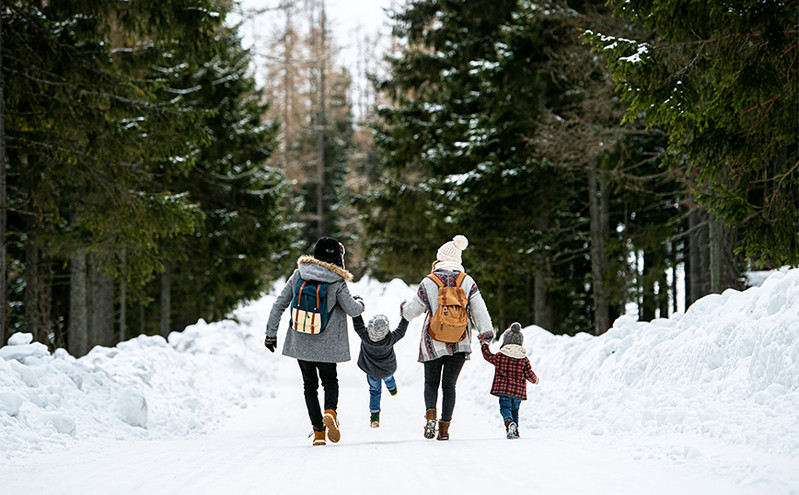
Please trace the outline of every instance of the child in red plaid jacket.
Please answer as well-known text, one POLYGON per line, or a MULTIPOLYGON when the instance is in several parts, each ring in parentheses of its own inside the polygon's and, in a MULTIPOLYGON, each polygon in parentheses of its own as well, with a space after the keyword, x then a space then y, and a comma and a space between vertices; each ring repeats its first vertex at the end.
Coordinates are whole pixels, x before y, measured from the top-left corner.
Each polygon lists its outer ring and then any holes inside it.
POLYGON ((534 384, 538 384, 538 378, 532 369, 523 346, 523 337, 520 324, 515 321, 503 335, 503 342, 499 353, 494 354, 489 349, 488 340, 481 340, 481 348, 483 356, 487 361, 495 366, 495 372, 491 390, 491 394, 499 397, 500 412, 503 418, 506 429, 506 438, 511 439, 519 438, 518 429, 518 411, 522 400, 526 400, 526 381, 528 380, 534 384))

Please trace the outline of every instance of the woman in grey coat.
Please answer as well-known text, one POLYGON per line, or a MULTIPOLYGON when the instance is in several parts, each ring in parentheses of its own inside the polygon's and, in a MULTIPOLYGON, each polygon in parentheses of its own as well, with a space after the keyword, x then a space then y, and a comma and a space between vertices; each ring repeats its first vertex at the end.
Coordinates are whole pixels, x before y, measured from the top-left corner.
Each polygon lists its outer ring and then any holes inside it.
POLYGON ((298 266, 284 287, 272 307, 267 324, 265 345, 273 353, 277 343, 277 334, 282 315, 292 301, 298 279, 328 283, 327 292, 327 309, 330 317, 322 333, 313 334, 296 331, 291 328, 287 331, 282 354, 297 359, 302 375, 306 405, 314 432, 314 445, 324 445, 326 432, 329 440, 335 443, 341 438, 336 413, 339 392, 336 363, 350 361, 347 315, 354 317, 360 315, 365 308, 361 299, 351 296, 346 282, 352 280, 352 274, 344 268, 345 249, 337 240, 323 236, 316 243, 313 256, 302 255, 298 260, 298 266), (324 416, 317 394, 320 379, 324 390, 324 416))
MULTIPOLYGON (((401 306, 401 316, 409 321, 424 313, 425 317, 421 336, 419 360, 424 366, 424 398, 426 407, 424 437, 431 438, 435 437, 438 394, 439 386, 442 391, 442 401, 441 416, 438 422, 438 440, 448 440, 450 423, 455 404, 456 384, 461 369, 471 352, 472 335, 476 332, 479 339, 491 339, 494 335, 490 315, 475 282, 469 275, 465 275, 460 286, 463 290, 468 301, 466 308, 469 318, 464 339, 454 343, 446 343, 433 339, 429 331, 430 319, 438 308, 439 285, 427 276, 420 282, 416 295, 409 301, 403 302, 401 306)), ((458 234, 452 240, 442 245, 437 252, 437 258, 433 265, 431 275, 438 278, 443 284, 451 286, 463 270, 461 253, 468 245, 467 237, 458 234)))

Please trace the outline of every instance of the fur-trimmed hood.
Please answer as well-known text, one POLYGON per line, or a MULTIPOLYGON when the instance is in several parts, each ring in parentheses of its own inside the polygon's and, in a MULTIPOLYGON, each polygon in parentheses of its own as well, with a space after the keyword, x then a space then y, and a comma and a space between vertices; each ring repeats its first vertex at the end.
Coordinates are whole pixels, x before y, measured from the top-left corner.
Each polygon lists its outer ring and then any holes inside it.
POLYGON ((500 349, 500 353, 509 357, 519 359, 526 357, 526 350, 523 346, 516 344, 505 344, 500 349))
POLYGON ((352 280, 353 276, 349 271, 339 266, 332 263, 321 261, 310 255, 303 255, 297 260, 297 265, 304 279, 320 280, 324 282, 334 282, 337 276, 347 282, 352 280), (324 268, 331 274, 326 276, 324 268))

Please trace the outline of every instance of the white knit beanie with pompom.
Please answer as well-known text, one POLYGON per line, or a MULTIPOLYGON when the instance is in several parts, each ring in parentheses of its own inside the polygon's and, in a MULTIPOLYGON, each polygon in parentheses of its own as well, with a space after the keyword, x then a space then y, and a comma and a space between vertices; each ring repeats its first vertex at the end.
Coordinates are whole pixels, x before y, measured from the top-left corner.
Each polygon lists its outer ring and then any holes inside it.
POLYGON ((462 251, 466 249, 469 243, 467 238, 462 235, 456 235, 452 240, 447 242, 440 247, 437 252, 437 261, 444 265, 462 265, 462 251))

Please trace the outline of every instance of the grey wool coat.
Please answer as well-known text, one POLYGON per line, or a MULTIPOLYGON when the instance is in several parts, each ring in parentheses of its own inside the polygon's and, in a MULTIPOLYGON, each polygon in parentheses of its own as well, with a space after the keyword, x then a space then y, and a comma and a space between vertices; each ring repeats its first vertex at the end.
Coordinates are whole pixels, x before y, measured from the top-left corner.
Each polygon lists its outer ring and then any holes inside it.
POLYGON ((318 334, 312 335, 297 332, 289 328, 286 334, 282 353, 286 356, 306 361, 332 363, 350 361, 350 348, 348 340, 348 326, 347 315, 354 317, 360 315, 364 309, 363 302, 357 301, 351 296, 346 282, 352 280, 352 274, 345 269, 334 264, 321 261, 308 254, 298 258, 298 266, 282 290, 271 309, 266 329, 266 336, 276 337, 282 315, 289 306, 293 297, 297 279, 319 281, 328 283, 327 299, 330 316, 325 330, 318 334))

